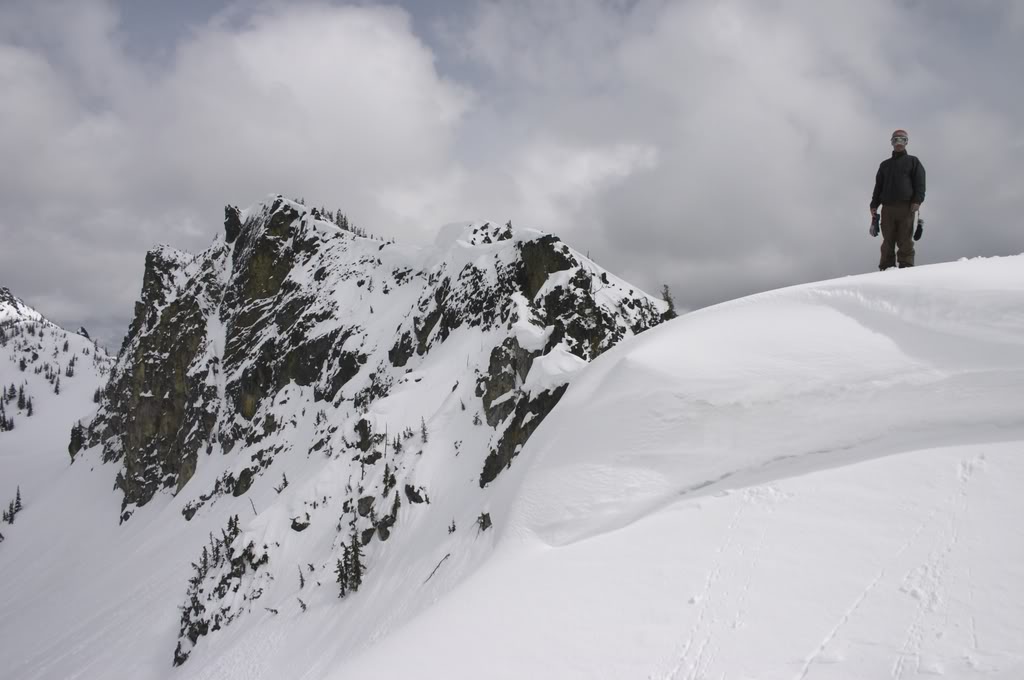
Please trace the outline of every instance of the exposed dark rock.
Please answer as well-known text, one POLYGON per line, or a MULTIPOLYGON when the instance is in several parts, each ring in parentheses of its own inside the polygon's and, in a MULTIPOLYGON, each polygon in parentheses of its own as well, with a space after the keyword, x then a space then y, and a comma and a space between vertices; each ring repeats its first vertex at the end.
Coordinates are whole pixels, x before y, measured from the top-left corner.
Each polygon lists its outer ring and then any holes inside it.
POLYGON ((360 542, 362 546, 368 545, 371 540, 376 532, 376 527, 371 527, 371 528, 360 531, 360 542))
POLYGON ((412 356, 414 352, 411 332, 404 332, 388 354, 391 364, 396 367, 404 367, 412 356))
POLYGON ((479 483, 482 488, 494 480, 502 470, 511 466, 513 460, 539 425, 554 407, 565 391, 565 385, 552 392, 545 391, 532 401, 521 400, 518 404, 511 424, 507 427, 497 445, 489 454, 485 460, 479 483))
POLYGON ((416 504, 420 504, 424 502, 424 499, 420 492, 414 487, 412 485, 406 484, 404 488, 407 499, 412 503, 416 504))
POLYGON ((242 470, 236 483, 232 491, 232 495, 236 497, 240 496, 246 492, 251 486, 254 474, 254 470, 248 467, 242 470))
POLYGON ((501 423, 514 411, 517 401, 515 392, 525 379, 534 359, 540 353, 532 353, 522 349, 514 337, 509 337, 491 351, 487 373, 478 380, 476 393, 482 400, 487 423, 492 427, 496 427, 501 423))
POLYGON ((230 205, 225 207, 225 213, 224 224, 226 243, 233 243, 241 232, 242 226, 240 219, 240 212, 238 208, 230 205))
POLYGON ((371 429, 369 421, 364 418, 356 422, 355 431, 358 438, 356 445, 361 451, 365 452, 369 451, 373 443, 371 429))
POLYGON ((540 238, 522 243, 520 247, 522 267, 521 282, 523 293, 529 300, 533 299, 552 273, 569 269, 575 264, 564 251, 558 238, 552 235, 546 235, 540 238))

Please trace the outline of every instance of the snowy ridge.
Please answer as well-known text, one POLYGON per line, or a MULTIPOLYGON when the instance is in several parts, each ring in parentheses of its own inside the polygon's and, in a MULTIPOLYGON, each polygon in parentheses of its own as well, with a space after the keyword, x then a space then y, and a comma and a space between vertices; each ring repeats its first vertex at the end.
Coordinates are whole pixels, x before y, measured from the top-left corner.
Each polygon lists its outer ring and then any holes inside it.
POLYGON ((15 321, 42 321, 43 318, 41 314, 27 305, 13 294, 10 290, 4 287, 0 287, 0 324, 3 324, 15 321))

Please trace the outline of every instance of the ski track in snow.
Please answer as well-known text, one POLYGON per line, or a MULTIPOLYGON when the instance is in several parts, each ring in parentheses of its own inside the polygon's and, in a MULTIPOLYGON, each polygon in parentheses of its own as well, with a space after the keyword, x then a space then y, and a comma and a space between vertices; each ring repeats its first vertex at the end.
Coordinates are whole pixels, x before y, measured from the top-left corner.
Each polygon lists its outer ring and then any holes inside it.
POLYGON ((746 543, 739 534, 739 526, 747 511, 754 507, 768 513, 772 512, 772 506, 789 498, 788 494, 769 485, 744 489, 740 493, 742 498, 724 532, 723 539, 715 553, 715 558, 700 592, 692 597, 688 604, 700 604, 698 615, 685 640, 675 654, 675 662, 669 670, 647 676, 664 680, 698 680, 705 677, 718 652, 720 638, 744 627, 753 577, 757 572, 760 550, 764 546, 767 530, 762 522, 753 541, 746 543))
MULTIPOLYGON (((792 680, 813 680, 818 663, 842 661, 842 655, 830 649, 842 640, 844 630, 870 599, 890 596, 889 588, 915 600, 914 612, 891 666, 890 677, 896 680, 924 675, 937 676, 947 673, 943 661, 929 654, 925 648, 928 641, 941 640, 950 629, 952 623, 947 594, 957 576, 950 567, 950 557, 957 550, 966 550, 960 542, 962 521, 968 510, 971 478, 985 469, 985 455, 981 454, 963 457, 956 468, 957 486, 911 530, 899 547, 880 562, 880 567, 848 607, 839 612, 834 624, 824 634, 819 645, 805 659, 792 680), (921 544, 930 544, 924 562, 910 562, 903 558, 921 544), (886 585, 886 595, 878 595, 882 585, 886 585), (902 574, 897 582, 892 574, 902 574)), ((742 498, 722 535, 702 588, 687 604, 699 606, 695 619, 673 656, 674 660, 667 669, 649 674, 650 680, 697 680, 728 676, 724 670, 717 676, 714 666, 722 640, 732 632, 744 627, 751 585, 758 570, 758 558, 768 531, 762 517, 749 511, 754 506, 770 514, 772 505, 791 497, 770 485, 741 489, 742 498), (752 526, 760 525, 753 540, 743 541, 741 526, 747 518, 752 526)), ((979 650, 976 615, 969 616, 971 652, 976 655, 979 650)), ((973 577, 968 566, 958 578, 965 578, 972 608, 974 600, 973 577)), ((727 491, 716 495, 725 498, 735 493, 727 491)))

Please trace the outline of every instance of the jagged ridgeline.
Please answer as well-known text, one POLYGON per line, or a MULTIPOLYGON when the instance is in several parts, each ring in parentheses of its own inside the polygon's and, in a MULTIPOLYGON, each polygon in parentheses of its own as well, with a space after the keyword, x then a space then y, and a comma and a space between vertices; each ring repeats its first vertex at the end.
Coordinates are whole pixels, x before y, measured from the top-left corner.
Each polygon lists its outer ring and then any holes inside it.
POLYGON ((437 526, 441 543, 459 526, 470 531, 485 508, 488 488, 513 463, 525 442, 556 404, 576 370, 623 339, 659 323, 668 305, 610 275, 550 234, 489 223, 446 229, 432 248, 417 248, 366 238, 339 227, 316 210, 277 196, 246 210, 226 207, 223 238, 195 257, 163 246, 147 254, 141 299, 97 412, 71 456, 91 454, 119 467, 115 486, 123 496, 121 522, 162 492, 173 493, 185 519, 212 512, 223 496, 249 496, 262 532, 252 533, 234 519, 232 539, 217 548, 219 562, 208 558, 189 588, 176 662, 183 662, 200 636, 232 620, 259 596, 267 609, 272 573, 295 575, 296 561, 284 567, 282 542, 267 527, 279 516, 285 531, 334 536, 300 559, 302 584, 349 583, 344 562, 361 560, 357 583, 373 580, 373 539, 384 542, 406 525, 437 526), (226 573, 236 580, 235 591, 225 593, 226 573))

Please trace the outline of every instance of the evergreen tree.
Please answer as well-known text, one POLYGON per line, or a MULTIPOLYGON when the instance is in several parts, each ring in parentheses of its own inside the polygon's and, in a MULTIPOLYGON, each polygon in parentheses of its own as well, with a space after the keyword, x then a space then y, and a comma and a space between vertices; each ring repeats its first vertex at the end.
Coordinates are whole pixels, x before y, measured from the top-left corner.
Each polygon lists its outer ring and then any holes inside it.
POLYGON ((12 500, 9 504, 7 512, 7 521, 9 524, 13 524, 14 518, 16 514, 14 501, 12 500))
POLYGON ((675 304, 668 285, 664 284, 662 288, 662 298, 668 305, 668 310, 662 315, 664 320, 675 318, 678 316, 675 309, 675 304))
POLYGON ((60 378, 58 375, 54 386, 54 393, 58 395, 60 394, 60 378))
POLYGON ((19 387, 18 394, 17 408, 20 410, 24 410, 26 406, 24 389, 23 385, 19 387))
POLYGON ((426 444, 428 440, 428 433, 425 421, 421 416, 421 441, 426 444))
POLYGON ((343 544, 343 550, 344 558, 337 560, 335 572, 337 575, 336 581, 339 586, 339 597, 344 597, 348 591, 348 577, 349 569, 348 546, 343 544))
POLYGON ((83 447, 84 443, 84 435, 85 431, 80 421, 72 427, 71 436, 70 449, 77 451, 83 447))
POLYGON ((14 502, 14 509, 15 515, 23 509, 20 491, 20 484, 16 491, 16 498, 14 502))
POLYGON ((363 557, 360 538, 356 529, 355 520, 351 523, 352 534, 351 538, 352 542, 350 553, 349 576, 349 584, 351 591, 357 591, 361 585, 364 573, 363 557))
POLYGON ((33 415, 33 403, 31 397, 27 398, 26 415, 30 417, 33 415))

